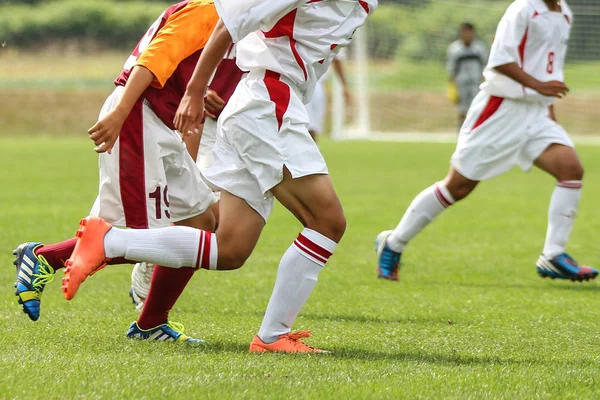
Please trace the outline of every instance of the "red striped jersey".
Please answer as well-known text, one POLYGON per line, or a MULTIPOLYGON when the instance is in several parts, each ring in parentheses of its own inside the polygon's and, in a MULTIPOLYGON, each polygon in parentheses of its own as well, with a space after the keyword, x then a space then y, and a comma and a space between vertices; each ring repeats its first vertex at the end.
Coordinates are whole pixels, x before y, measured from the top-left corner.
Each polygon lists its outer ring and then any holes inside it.
POLYGON ((152 25, 138 44, 126 62, 120 76, 114 81, 115 85, 125 85, 134 66, 143 66, 150 70, 156 78, 153 84, 144 92, 143 97, 149 102, 151 107, 156 114, 169 128, 174 129, 173 120, 177 109, 198 61, 199 57, 219 18, 212 1, 204 0, 186 0, 173 5, 166 9, 152 25))
POLYGON ((524 87, 510 78, 495 71, 493 68, 510 63, 517 63, 525 72, 541 81, 564 80, 564 66, 573 18, 573 14, 565 0, 560 1, 562 11, 558 12, 551 11, 543 0, 516 0, 510 5, 498 26, 495 38, 490 53, 489 61, 484 74, 486 80, 481 87, 484 91, 493 96, 539 102, 550 105, 557 100, 553 97, 546 97, 531 89, 524 87))

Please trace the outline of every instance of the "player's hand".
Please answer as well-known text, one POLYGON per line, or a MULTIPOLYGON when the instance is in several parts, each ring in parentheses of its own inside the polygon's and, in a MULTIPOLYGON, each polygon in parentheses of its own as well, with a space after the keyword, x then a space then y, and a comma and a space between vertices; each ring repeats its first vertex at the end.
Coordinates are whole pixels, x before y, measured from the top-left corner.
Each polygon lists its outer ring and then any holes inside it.
POLYGON ((223 109, 225 105, 225 101, 214 91, 209 89, 205 101, 205 111, 207 116, 211 118, 216 119, 216 115, 223 109))
POLYGON ((94 149, 97 153, 102 153, 107 152, 110 154, 117 139, 121 131, 123 125, 129 113, 126 113, 117 108, 116 108, 107 114, 91 128, 88 131, 90 138, 94 142, 96 146, 94 149))
POLYGON ((562 98, 569 92, 569 88, 567 86, 564 82, 556 81, 550 81, 546 82, 540 82, 540 84, 533 88, 535 90, 541 94, 547 96, 553 97, 562 98))
POLYGON ((204 107, 204 97, 201 93, 199 96, 197 91, 191 93, 186 91, 180 103, 174 119, 174 124, 177 130, 181 133, 184 138, 200 132, 199 128, 203 119, 204 107))

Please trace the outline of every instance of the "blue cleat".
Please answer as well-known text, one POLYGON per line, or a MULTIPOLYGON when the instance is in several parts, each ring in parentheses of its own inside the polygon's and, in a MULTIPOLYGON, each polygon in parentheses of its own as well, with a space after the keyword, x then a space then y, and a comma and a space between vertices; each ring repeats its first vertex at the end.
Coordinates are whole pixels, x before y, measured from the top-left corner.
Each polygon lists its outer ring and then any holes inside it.
POLYGON ((386 242, 388 237, 392 231, 384 231, 378 235, 375 242, 378 261, 377 272, 378 278, 395 281, 399 280, 398 273, 400 265, 401 253, 397 253, 390 249, 386 242))
POLYGON ((22 305, 23 310, 29 317, 32 321, 37 321, 40 316, 40 305, 42 293, 46 285, 54 279, 55 270, 51 267, 43 256, 36 256, 35 249, 42 245, 34 242, 21 244, 12 252, 16 259, 12 262, 16 266, 17 274, 17 280, 15 284, 16 291, 15 293, 18 298, 18 303, 22 305))
POLYGON ((192 338, 187 336, 183 333, 185 327, 181 324, 175 323, 169 323, 169 322, 148 330, 143 330, 138 326, 137 322, 133 322, 130 326, 126 334, 126 338, 141 340, 151 340, 182 343, 194 346, 207 345, 204 340, 192 338))
POLYGON ((537 273, 543 278, 549 277, 553 279, 568 279, 572 281, 579 281, 579 282, 592 280, 596 278, 599 271, 588 266, 581 266, 570 256, 566 253, 563 253, 549 260, 545 256, 541 255, 536 264, 537 273))

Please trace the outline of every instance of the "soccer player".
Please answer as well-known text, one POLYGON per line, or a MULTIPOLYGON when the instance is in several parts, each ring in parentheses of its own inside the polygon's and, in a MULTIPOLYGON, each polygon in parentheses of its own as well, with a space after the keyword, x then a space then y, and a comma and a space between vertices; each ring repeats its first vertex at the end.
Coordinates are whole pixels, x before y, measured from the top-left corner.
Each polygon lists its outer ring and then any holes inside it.
POLYGON ((299 340, 310 335, 307 331, 291 333, 290 328, 315 286, 320 272, 334 251, 345 230, 346 223, 340 202, 333 188, 324 159, 308 132, 308 118, 303 102, 309 101, 316 82, 342 47, 348 46, 354 32, 376 8, 377 1, 253 0, 215 0, 221 19, 201 57, 176 116, 176 127, 184 134, 192 134, 202 119, 204 96, 210 77, 232 42, 237 43, 237 64, 250 73, 242 80, 219 118, 217 141, 214 148, 215 164, 203 172, 204 178, 221 191, 219 228, 215 234, 186 227, 171 227, 152 230, 125 230, 114 228, 101 219, 92 217, 82 220, 75 250, 68 263, 63 285, 65 294, 72 298, 86 277, 106 265, 107 258, 120 257, 175 267, 190 266, 197 268, 228 270, 240 268, 253 251, 276 198, 306 227, 281 258, 274 290, 261 327, 250 346, 252 352, 322 353, 299 340))
MULTIPOLYGON (((232 95, 244 72, 237 67, 235 56, 236 50, 233 44, 228 50, 224 58, 220 63, 211 82, 206 96, 205 107, 206 119, 202 130, 202 134, 196 162, 198 167, 201 171, 214 165, 213 147, 216 141, 217 129, 217 119, 232 95)), ((154 268, 153 264, 143 262, 135 265, 132 271, 131 284, 129 294, 138 311, 142 310, 148 293, 154 268)), ((219 204, 215 203, 211 208, 218 227, 219 211, 219 204)), ((213 193, 219 198, 219 190, 213 193)))
MULTIPOLYGON (((99 216, 118 226, 133 228, 158 228, 172 224, 189 226, 210 231, 214 228, 214 217, 209 209, 217 199, 203 181, 194 161, 173 124, 175 112, 193 72, 201 52, 218 20, 218 16, 212 2, 205 0, 193 0, 178 3, 168 8, 156 21, 141 40, 125 64, 123 71, 115 81, 116 87, 103 106, 98 123, 88 131, 95 144, 99 157, 100 181, 99 194, 91 214, 99 216)), ((152 282, 144 310, 137 322, 132 323, 126 336, 134 338, 199 343, 197 339, 188 338, 173 324, 168 324, 168 313, 195 271, 191 268, 174 269, 157 267, 154 271, 152 282)), ((33 321, 39 318, 41 296, 45 286, 71 255, 76 245, 76 238, 47 247, 38 243, 25 243, 15 250, 17 270, 17 295, 24 310, 33 321)), ((190 135, 187 140, 196 139, 190 146, 197 151, 199 135, 190 135)), ((110 263, 119 264, 130 261, 115 257, 110 263)))
POLYGON ((463 125, 467 112, 473 100, 478 92, 483 76, 482 74, 487 61, 487 49, 484 43, 477 39, 474 25, 470 23, 466 22, 460 25, 459 34, 459 39, 452 43, 448 49, 447 66, 447 71, 452 89, 451 93, 456 92, 456 100, 458 111, 458 130, 463 125))
POLYGON ((470 194, 481 181, 490 179, 506 172, 516 165, 527 171, 534 165, 555 177, 557 181, 549 206, 548 226, 544 248, 537 262, 537 272, 543 277, 577 280, 594 279, 598 273, 594 268, 581 266, 564 251, 575 220, 581 194, 583 170, 572 142, 563 128, 555 121, 553 107, 556 100, 566 95, 569 89, 565 83, 563 70, 573 16, 565 0, 517 0, 511 4, 499 24, 485 73, 485 80, 468 113, 459 135, 457 147, 452 157, 450 170, 446 178, 421 192, 413 201, 395 230, 383 232, 377 237, 378 277, 397 281, 401 255, 409 242, 444 210, 470 194))
MULTIPOLYGON (((325 73, 316 83, 312 99, 306 106, 309 118, 309 132, 313 140, 317 141, 317 137, 323 132, 324 128, 325 116, 327 109, 327 94, 325 88, 325 81, 329 78, 329 73, 325 73)), ((349 103, 351 98, 347 83, 346 77, 344 72, 343 63, 340 57, 336 57, 332 62, 331 66, 340 80, 342 87, 345 101, 349 103)))

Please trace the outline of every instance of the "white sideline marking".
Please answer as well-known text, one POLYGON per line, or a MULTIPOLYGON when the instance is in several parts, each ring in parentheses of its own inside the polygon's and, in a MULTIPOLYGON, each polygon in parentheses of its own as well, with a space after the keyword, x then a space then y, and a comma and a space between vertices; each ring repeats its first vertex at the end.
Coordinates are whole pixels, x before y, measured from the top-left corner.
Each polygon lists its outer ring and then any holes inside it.
MULTIPOLYGON (((456 143, 457 133, 420 133, 416 132, 396 133, 390 133, 374 132, 370 135, 362 137, 358 135, 344 140, 360 140, 367 141, 390 142, 421 143, 456 143)), ((600 135, 572 135, 570 136, 576 145, 589 145, 600 146, 600 135)))

